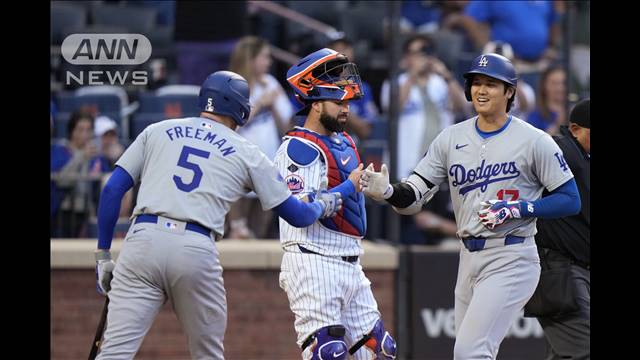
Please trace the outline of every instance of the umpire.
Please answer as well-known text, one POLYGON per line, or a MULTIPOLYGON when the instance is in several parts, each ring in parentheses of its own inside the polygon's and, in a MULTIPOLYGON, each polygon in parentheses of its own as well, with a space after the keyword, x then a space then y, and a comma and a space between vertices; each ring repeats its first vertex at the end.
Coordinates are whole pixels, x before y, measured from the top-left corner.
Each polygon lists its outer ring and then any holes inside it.
POLYGON ((590 98, 578 103, 570 113, 570 125, 561 127, 559 136, 553 137, 563 152, 566 162, 574 175, 581 198, 582 205, 581 212, 573 216, 555 219, 537 219, 538 232, 535 238, 538 248, 542 270, 538 286, 530 301, 525 307, 525 316, 536 316, 543 329, 547 345, 546 360, 559 359, 590 359, 590 98))

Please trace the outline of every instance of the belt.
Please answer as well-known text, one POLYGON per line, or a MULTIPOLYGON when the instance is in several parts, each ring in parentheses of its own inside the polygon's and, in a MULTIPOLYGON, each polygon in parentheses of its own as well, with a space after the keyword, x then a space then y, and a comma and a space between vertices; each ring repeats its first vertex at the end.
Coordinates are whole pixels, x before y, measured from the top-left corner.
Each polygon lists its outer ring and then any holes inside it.
POLYGON ((507 235, 504 239, 504 243, 502 238, 498 238, 490 239, 485 238, 477 237, 479 238, 471 237, 463 238, 462 241, 465 247, 471 252, 482 250, 486 248, 490 248, 515 244, 523 243, 527 238, 513 235, 507 235))
MULTIPOLYGON (((205 227, 195 223, 186 222, 186 230, 197 232, 206 236, 211 236, 211 230, 205 227)), ((135 224, 142 223, 152 223, 156 224, 158 219, 157 215, 146 214, 142 214, 137 216, 135 220, 135 224)))
MULTIPOLYGON (((357 262, 358 258, 358 256, 341 256, 340 258, 344 261, 351 263, 353 263, 357 262)), ((318 253, 307 249, 299 245, 298 246, 298 247, 302 253, 306 253, 319 255, 324 256, 324 255, 318 253)))

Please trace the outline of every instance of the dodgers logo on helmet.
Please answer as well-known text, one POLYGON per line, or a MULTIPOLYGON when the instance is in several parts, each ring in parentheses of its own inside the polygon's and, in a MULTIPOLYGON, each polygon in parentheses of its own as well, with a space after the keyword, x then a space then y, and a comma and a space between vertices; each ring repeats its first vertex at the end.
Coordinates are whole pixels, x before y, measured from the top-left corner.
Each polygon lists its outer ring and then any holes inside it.
POLYGON ((488 62, 485 56, 482 56, 480 60, 479 65, 481 67, 486 67, 488 62))

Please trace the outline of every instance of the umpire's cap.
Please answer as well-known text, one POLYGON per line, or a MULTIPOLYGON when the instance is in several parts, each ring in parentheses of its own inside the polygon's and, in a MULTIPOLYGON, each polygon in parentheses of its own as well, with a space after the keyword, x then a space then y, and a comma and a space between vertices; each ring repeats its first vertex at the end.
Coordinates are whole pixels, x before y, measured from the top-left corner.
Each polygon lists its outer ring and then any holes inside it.
POLYGON ((199 95, 199 109, 204 112, 215 114, 228 116, 232 118, 239 126, 243 126, 247 122, 251 110, 250 105, 250 90, 247 81, 239 74, 229 71, 217 71, 206 78, 201 87, 199 95))
POLYGON ((306 56, 288 70, 287 75, 287 81, 294 91, 297 100, 303 103, 304 107, 296 115, 307 115, 311 102, 322 100, 344 100, 357 99, 363 96, 363 89, 357 66, 349 61, 346 56, 328 48, 323 48, 306 56))
POLYGON ((574 123, 582 127, 590 129, 590 99, 585 99, 576 104, 570 113, 569 120, 572 123, 574 123))

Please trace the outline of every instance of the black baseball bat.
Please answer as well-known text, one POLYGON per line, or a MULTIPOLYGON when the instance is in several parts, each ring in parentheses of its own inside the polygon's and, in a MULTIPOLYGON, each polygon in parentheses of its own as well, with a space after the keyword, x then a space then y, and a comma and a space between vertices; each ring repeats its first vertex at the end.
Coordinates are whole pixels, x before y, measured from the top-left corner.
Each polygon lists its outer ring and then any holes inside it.
POLYGON ((96 332, 88 359, 90 360, 94 360, 96 357, 101 344, 102 337, 105 327, 107 317, 109 301, 109 297, 107 295, 105 302, 96 332))

